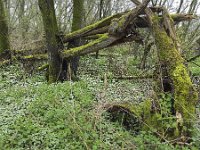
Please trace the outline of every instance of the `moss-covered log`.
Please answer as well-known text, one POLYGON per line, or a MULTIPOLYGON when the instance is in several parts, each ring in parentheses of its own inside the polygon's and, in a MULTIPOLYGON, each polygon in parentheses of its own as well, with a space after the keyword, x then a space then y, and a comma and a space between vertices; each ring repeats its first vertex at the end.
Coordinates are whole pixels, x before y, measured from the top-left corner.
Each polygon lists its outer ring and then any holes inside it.
MULTIPOLYGON (((113 44, 115 44, 121 41, 117 41, 121 39, 123 40, 124 38, 124 42, 128 40, 126 39, 135 39, 135 33, 133 36, 129 36, 128 38, 125 36, 132 33, 127 32, 127 28, 128 24, 135 20, 137 17, 144 9, 147 5, 149 1, 150 0, 146 0, 145 3, 136 8, 132 11, 124 16, 123 16, 118 20, 115 22, 112 20, 108 30, 109 32, 109 34, 107 33, 100 35, 99 34, 99 38, 85 45, 67 50, 66 50, 60 55, 64 58, 87 54, 87 53, 94 52, 112 45, 113 44), (121 26, 125 26, 125 28, 123 27, 121 26)), ((82 32, 80 31, 85 29, 84 28, 82 29, 77 31, 78 32, 82 32)), ((76 32, 76 31, 74 32, 75 34, 76 32)), ((132 27, 132 24, 131 25, 132 27)))
POLYGON ((100 37, 86 44, 79 47, 68 49, 70 50, 65 50, 61 52, 61 57, 66 58, 72 57, 75 56, 79 56, 87 54, 98 51, 99 50, 109 47, 113 46, 127 42, 131 42, 134 41, 140 43, 142 43, 142 37, 141 37, 137 35, 132 35, 129 37, 117 36, 109 36, 109 34, 107 33, 103 34, 101 34, 94 36, 96 37, 100 37))
POLYGON ((115 41, 119 39, 120 38, 114 37, 109 37, 108 34, 102 34, 104 35, 99 35, 99 38, 91 42, 89 42, 89 43, 79 47, 68 49, 70 50, 66 50, 61 53, 61 55, 63 58, 67 58, 75 56, 78 56, 86 54, 97 51, 104 48, 109 46, 110 45, 115 41))
POLYGON ((124 11, 123 13, 119 13, 112 16, 110 16, 99 21, 91 25, 85 27, 81 29, 68 34, 65 36, 63 42, 67 42, 73 39, 81 37, 85 35, 85 34, 89 34, 90 36, 89 32, 93 32, 93 31, 109 25, 110 25, 110 24, 112 20, 112 19, 121 17, 124 13, 125 15, 124 11))
MULTIPOLYGON (((166 78, 166 75, 168 75, 169 81, 171 86, 172 92, 174 99, 174 107, 176 114, 177 118, 179 116, 177 120, 181 118, 183 119, 183 122, 177 124, 179 130, 178 131, 177 129, 175 134, 180 136, 184 133, 185 135, 189 134, 189 132, 191 128, 196 117, 195 108, 198 99, 198 95, 195 89, 194 88, 189 76, 186 66, 184 66, 184 61, 179 52, 176 48, 175 44, 172 38, 168 36, 166 31, 165 31, 164 27, 162 27, 160 19, 156 16, 155 16, 151 19, 153 19, 153 30, 155 41, 158 51, 159 60, 162 67, 166 68, 165 73, 163 73, 162 78, 166 78)), ((164 87, 164 85, 166 83, 162 83, 164 87)))
POLYGON ((61 61, 58 50, 59 50, 59 44, 56 34, 57 36, 58 30, 57 23, 55 14, 54 5, 54 1, 52 0, 38 0, 39 5, 43 20, 44 28, 46 36, 47 47, 48 51, 49 70, 49 83, 52 83, 57 81, 59 76, 60 67, 61 61))
MULTIPOLYGON (((97 34, 100 34, 107 33, 110 25, 111 24, 111 20, 116 18, 118 19, 127 13, 128 12, 124 12, 124 13, 117 14, 111 17, 106 18, 96 23, 85 27, 80 30, 70 33, 66 35, 65 36, 63 42, 68 42, 73 39, 75 39, 81 37, 85 37, 97 34)), ((193 15, 189 14, 172 14, 171 17, 174 21, 174 24, 176 24, 182 21, 186 21, 196 18, 193 15)), ((148 20, 146 16, 138 16, 134 21, 135 26, 138 28, 148 28, 149 26, 148 20)), ((159 17, 162 18, 162 16, 159 17)))
POLYGON ((9 59, 10 59, 10 45, 9 41, 8 26, 5 13, 3 1, 1 0, 0 1, 0 60, 9 59))
MULTIPOLYGON (((180 140, 187 140, 188 135, 190 138, 193 124, 196 118, 195 106, 197 102, 198 98, 197 92, 194 88, 189 76, 186 66, 184 66, 184 60, 181 55, 176 46, 176 41, 177 43, 175 32, 173 28, 173 20, 167 12, 166 9, 163 9, 163 14, 164 20, 157 15, 153 13, 150 9, 146 8, 146 14, 149 19, 149 23, 152 28, 152 31, 154 36, 155 42, 157 48, 159 60, 161 68, 160 80, 158 83, 162 84, 161 86, 159 85, 157 86, 162 87, 159 91, 169 93, 173 96, 170 99, 171 106, 166 110, 168 115, 174 116, 171 121, 172 125, 172 130, 168 131, 169 138, 180 138, 180 140), (173 125, 175 122, 175 126, 173 125)), ((157 120, 146 122, 151 125, 157 124, 157 127, 159 127, 159 120, 164 119, 160 109, 162 102, 158 99, 154 102, 156 110, 151 116, 157 120)), ((135 4, 139 5, 141 3, 137 0, 132 0, 135 4)), ((161 94, 157 93, 158 97, 161 94)), ((188 19, 193 19, 189 17, 188 19)))
POLYGON ((117 36, 117 35, 122 34, 127 34, 128 30, 132 29, 132 28, 134 25, 136 18, 143 12, 150 0, 145 0, 142 4, 125 14, 123 15, 118 19, 114 19, 112 20, 108 30, 109 34, 117 36))

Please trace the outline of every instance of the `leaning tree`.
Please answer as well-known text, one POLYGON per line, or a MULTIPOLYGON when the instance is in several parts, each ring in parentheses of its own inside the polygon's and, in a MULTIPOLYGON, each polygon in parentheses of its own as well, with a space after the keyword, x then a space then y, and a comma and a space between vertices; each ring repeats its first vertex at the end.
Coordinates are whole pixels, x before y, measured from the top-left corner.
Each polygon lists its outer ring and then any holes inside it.
POLYGON ((180 54, 180 46, 174 25, 182 21, 189 21, 196 18, 190 14, 175 14, 171 15, 164 7, 147 7, 150 0, 146 0, 142 3, 137 0, 131 0, 137 7, 129 11, 116 14, 103 19, 95 23, 80 29, 66 35, 59 35, 55 14, 53 0, 39 0, 39 4, 42 14, 47 43, 49 64, 44 66, 49 67, 49 83, 59 81, 62 70, 62 60, 71 60, 75 57, 98 51, 105 48, 132 41, 142 43, 143 39, 137 28, 148 28, 152 34, 154 39, 154 43, 157 49, 157 53, 159 60, 158 64, 159 64, 154 73, 154 90, 155 92, 153 96, 139 105, 127 103, 114 104, 105 106, 108 112, 116 114, 115 112, 119 110, 124 110, 133 116, 138 124, 141 130, 149 130, 154 129, 155 133, 160 136, 163 140, 174 139, 178 139, 181 141, 188 141, 192 134, 193 125, 196 118, 195 106, 198 99, 198 95, 192 83, 185 65, 185 61, 180 54), (88 40, 88 42, 81 46, 77 44, 72 47, 65 48, 65 43, 69 43, 72 41, 79 41, 80 38, 88 40))

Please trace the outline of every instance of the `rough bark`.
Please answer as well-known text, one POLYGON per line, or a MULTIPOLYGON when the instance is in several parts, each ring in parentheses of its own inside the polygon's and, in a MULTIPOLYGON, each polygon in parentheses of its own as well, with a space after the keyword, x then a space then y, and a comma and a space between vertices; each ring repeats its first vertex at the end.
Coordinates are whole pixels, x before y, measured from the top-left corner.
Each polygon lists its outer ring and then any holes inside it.
POLYGON ((45 30, 46 38, 48 53, 49 72, 49 83, 52 83, 57 81, 59 76, 60 66, 61 62, 59 54, 59 44, 57 36, 56 36, 58 32, 57 22, 56 19, 54 7, 54 1, 52 0, 38 0, 39 5, 43 20, 44 30, 45 30))
POLYGON ((0 30, 1 28, 0 35, 0 60, 10 59, 11 55, 10 54, 10 46, 9 39, 8 26, 6 17, 4 7, 3 1, 1 0, 0 1, 0 30))
MULTIPOLYGON (((79 60, 79 56, 74 56, 69 59, 65 59, 63 60, 62 69, 63 79, 71 80, 71 76, 73 80, 73 78, 76 77, 78 68, 79 60)), ((72 32, 76 31, 82 28, 83 24, 83 20, 84 6, 84 0, 78 0, 80 1, 74 0, 73 1, 73 13, 72 28, 72 32)), ((75 38, 77 39, 70 40, 68 44, 68 49, 72 49, 71 48, 80 46, 82 44, 81 42, 81 38, 75 38)))

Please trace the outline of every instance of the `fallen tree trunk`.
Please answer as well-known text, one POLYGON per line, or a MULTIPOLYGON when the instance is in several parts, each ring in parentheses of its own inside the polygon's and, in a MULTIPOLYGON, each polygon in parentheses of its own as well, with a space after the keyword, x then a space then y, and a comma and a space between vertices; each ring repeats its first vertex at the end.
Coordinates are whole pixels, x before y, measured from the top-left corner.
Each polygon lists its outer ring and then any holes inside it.
MULTIPOLYGON (((117 14, 111 17, 106 18, 94 24, 88 26, 82 29, 75 32, 68 34, 64 37, 63 42, 65 43, 69 42, 69 41, 77 38, 91 36, 91 35, 107 33, 112 19, 118 18, 118 19, 127 13, 128 12, 124 12, 124 13, 117 14)), ((183 21, 187 21, 196 18, 193 15, 189 14, 172 14, 171 17, 174 21, 174 24, 176 24, 183 21)), ((147 17, 145 16, 137 16, 134 21, 134 25, 138 28, 148 28, 149 26, 149 22, 148 24, 147 17)), ((160 16, 161 18, 163 17, 161 16, 160 16)))
MULTIPOLYGON (((175 139, 179 138, 181 141, 186 142, 191 137, 192 133, 193 124, 196 119, 195 105, 196 105, 198 98, 198 94, 194 87, 188 74, 187 69, 184 65, 184 60, 181 55, 176 46, 176 35, 174 31, 172 19, 168 13, 164 8, 163 10, 163 20, 158 15, 153 13, 150 9, 146 8, 145 11, 147 16, 149 20, 149 26, 151 26, 154 37, 160 64, 160 66, 156 80, 157 91, 159 91, 148 104, 150 105, 144 104, 148 111, 144 117, 143 121, 144 123, 143 130, 148 130, 152 128, 156 129, 156 133, 160 133, 168 139, 175 139)), ((140 5, 140 2, 137 0, 132 0, 135 4, 140 5)), ((126 108, 130 108, 129 104, 126 108)))
POLYGON ((78 47, 67 50, 63 50, 65 51, 61 52, 61 56, 64 58, 68 58, 70 57, 84 55, 89 53, 94 52, 109 46, 110 45, 117 40, 121 38, 122 37, 115 37, 113 36, 109 37, 108 34, 104 34, 102 35, 98 35, 101 36, 97 39, 85 45, 78 47))

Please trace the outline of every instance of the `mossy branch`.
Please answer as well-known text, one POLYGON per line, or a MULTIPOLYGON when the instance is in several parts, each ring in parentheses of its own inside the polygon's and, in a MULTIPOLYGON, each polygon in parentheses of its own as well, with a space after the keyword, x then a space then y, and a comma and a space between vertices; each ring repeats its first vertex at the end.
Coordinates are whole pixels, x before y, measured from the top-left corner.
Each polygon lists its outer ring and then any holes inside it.
POLYGON ((43 65, 39 67, 38 66, 38 71, 41 71, 47 69, 49 66, 49 64, 45 64, 43 65))
MULTIPOLYGON (((71 40, 81 37, 85 37, 94 35, 99 34, 103 34, 108 32, 109 27, 111 23, 111 19, 118 18, 119 18, 124 14, 124 15, 128 12, 124 12, 124 13, 118 14, 114 17, 113 15, 111 18, 106 18, 109 20, 103 20, 94 24, 88 26, 84 28, 68 34, 64 36, 63 42, 66 43, 70 41, 71 40)), ((195 19, 195 16, 194 16, 190 14, 173 14, 169 16, 174 20, 174 24, 176 24, 182 21, 186 21, 190 20, 195 19)), ((149 26, 147 19, 147 16, 138 16, 134 21, 135 26, 138 28, 148 28, 149 26)), ((162 18, 161 16, 160 18, 162 18)))
POLYGON ((71 33, 67 34, 64 38, 63 42, 67 42, 73 39, 78 38, 94 30, 107 26, 111 23, 112 19, 121 17, 122 15, 126 13, 127 12, 121 12, 123 13, 119 13, 112 16, 110 16, 99 21, 95 23, 85 27, 81 29, 71 33))
POLYGON ((38 55, 33 55, 21 56, 16 59, 23 60, 47 60, 48 59, 48 55, 46 54, 36 54, 38 55))
POLYGON ((67 50, 63 50, 65 51, 61 52, 61 57, 66 58, 74 56, 78 56, 86 54, 97 51, 106 47, 107 47, 115 41, 119 39, 119 36, 118 38, 116 37, 110 37, 109 38, 108 33, 100 35, 99 34, 99 38, 82 46, 74 48, 67 50))

